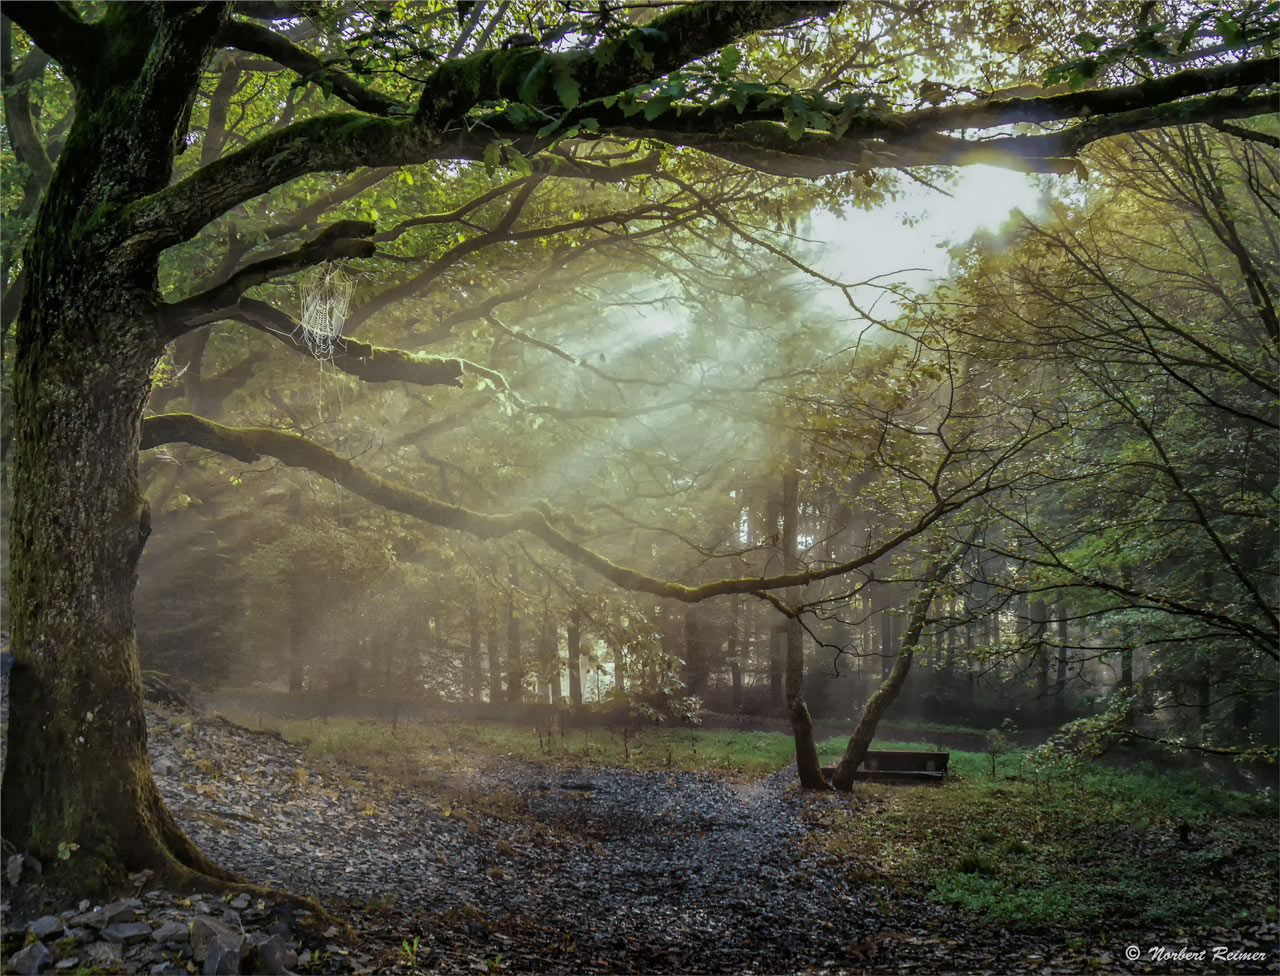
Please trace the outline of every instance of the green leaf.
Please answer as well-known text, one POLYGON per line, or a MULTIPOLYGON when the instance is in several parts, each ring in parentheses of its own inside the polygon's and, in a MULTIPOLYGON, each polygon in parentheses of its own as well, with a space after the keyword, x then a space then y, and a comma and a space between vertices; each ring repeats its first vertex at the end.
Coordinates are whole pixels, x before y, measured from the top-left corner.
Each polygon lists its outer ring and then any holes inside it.
POLYGON ((504 147, 508 164, 511 169, 523 177, 531 176, 533 171, 532 166, 529 160, 513 146, 509 145, 504 147))
POLYGON ((553 81, 553 88, 562 105, 569 110, 576 108, 580 103, 581 88, 573 75, 569 65, 561 62, 556 62, 553 81))
POLYGON ((644 116, 647 121, 652 121, 665 112, 671 106, 671 98, 664 96, 657 96, 644 103, 644 116))
POLYGON ((532 103, 538 101, 542 90, 543 79, 548 63, 548 57, 544 54, 535 64, 523 80, 518 91, 518 101, 532 103))
POLYGON ((1099 50, 1103 47, 1104 40, 1097 35, 1087 31, 1082 31, 1076 35, 1073 39, 1085 52, 1094 52, 1099 50))
POLYGON ((483 151, 482 158, 487 176, 493 176, 501 162, 501 153, 504 146, 509 144, 509 140, 495 140, 487 144, 483 151))
POLYGON ((721 79, 727 79, 733 76, 742 61, 742 51, 735 46, 729 46, 722 51, 717 69, 717 73, 721 79))

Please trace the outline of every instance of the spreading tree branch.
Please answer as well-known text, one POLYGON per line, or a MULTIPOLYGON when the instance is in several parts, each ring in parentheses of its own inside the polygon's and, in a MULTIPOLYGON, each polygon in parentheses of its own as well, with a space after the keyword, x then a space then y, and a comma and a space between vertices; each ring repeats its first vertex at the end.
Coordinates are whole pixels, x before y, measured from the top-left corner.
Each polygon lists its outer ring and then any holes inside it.
POLYGON ((695 585, 686 585, 654 577, 620 565, 577 542, 554 524, 560 520, 543 504, 505 514, 485 514, 454 505, 365 470, 331 450, 298 435, 267 428, 225 426, 191 414, 161 414, 143 420, 141 446, 143 450, 178 441, 213 450, 249 464, 270 456, 289 466, 310 470, 385 508, 402 513, 434 525, 488 539, 526 531, 547 546, 623 588, 690 603, 736 593, 756 593, 799 586, 842 575, 871 564, 922 533, 943 516, 971 501, 974 496, 966 495, 935 506, 904 529, 853 559, 829 566, 771 576, 722 579, 695 585))
POLYGON ((303 78, 319 83, 323 78, 330 86, 333 94, 359 110, 381 116, 407 113, 407 106, 395 99, 361 85, 344 72, 323 62, 313 54, 295 45, 268 27, 239 20, 231 20, 223 27, 222 39, 228 44, 240 50, 267 57, 292 70, 303 78))
POLYGON ((339 222, 329 227, 312 241, 295 251, 249 264, 218 285, 182 301, 164 307, 167 339, 172 340, 193 329, 226 316, 227 311, 236 305, 245 290, 259 284, 322 263, 342 258, 363 258, 372 256, 376 250, 374 242, 368 239, 377 229, 372 222, 349 220, 339 222))

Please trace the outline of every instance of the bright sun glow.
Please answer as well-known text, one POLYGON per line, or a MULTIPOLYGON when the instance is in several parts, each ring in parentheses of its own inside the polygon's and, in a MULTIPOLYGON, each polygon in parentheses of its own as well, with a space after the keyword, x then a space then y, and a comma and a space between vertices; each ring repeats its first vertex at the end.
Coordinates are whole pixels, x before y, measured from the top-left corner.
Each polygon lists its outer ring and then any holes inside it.
MULTIPOLYGON (((841 217, 825 211, 814 214, 807 236, 824 244, 818 270, 847 284, 874 280, 881 285, 900 282, 920 290, 948 271, 950 246, 965 241, 978 230, 998 228, 1015 208, 1034 215, 1040 208, 1043 193, 1030 176, 1008 170, 979 165, 963 169, 956 184, 945 193, 905 181, 897 198, 871 211, 853 210, 841 217)), ((855 297, 864 308, 874 307, 876 316, 891 316, 893 309, 890 297, 876 287, 857 288, 855 297)), ((848 307, 837 293, 827 299, 848 313, 848 307)))

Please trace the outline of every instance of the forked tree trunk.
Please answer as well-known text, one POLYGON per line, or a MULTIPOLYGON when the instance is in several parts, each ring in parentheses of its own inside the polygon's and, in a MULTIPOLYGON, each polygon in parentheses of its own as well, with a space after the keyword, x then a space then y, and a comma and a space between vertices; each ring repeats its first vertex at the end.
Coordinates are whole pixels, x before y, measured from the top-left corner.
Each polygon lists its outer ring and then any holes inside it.
POLYGON ((945 563, 935 567, 926 577, 924 589, 917 598, 901 641, 900 649, 890 672, 869 700, 832 778, 831 784, 836 790, 851 791, 855 773, 862 762, 873 738, 879 721, 900 692, 910 670, 914 653, 927 620, 928 612, 939 583, 969 548, 966 544, 945 563))

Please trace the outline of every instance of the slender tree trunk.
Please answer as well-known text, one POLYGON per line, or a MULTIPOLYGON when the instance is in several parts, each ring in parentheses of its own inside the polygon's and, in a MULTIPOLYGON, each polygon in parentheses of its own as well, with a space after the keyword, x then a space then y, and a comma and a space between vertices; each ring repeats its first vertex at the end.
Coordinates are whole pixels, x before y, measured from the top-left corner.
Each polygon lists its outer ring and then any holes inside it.
POLYGON ((1058 640, 1054 694, 1059 712, 1063 711, 1065 707, 1065 691, 1068 677, 1069 659, 1068 649, 1069 639, 1069 626, 1066 607, 1058 606, 1057 611, 1057 634, 1058 640))
MULTIPOLYGON (((786 661, 785 670, 785 688, 787 707, 793 734, 799 779, 802 789, 829 789, 828 785, 822 774, 815 744, 812 721, 805 698, 804 687, 803 632, 799 618, 788 617, 785 627, 786 661)), ((799 508, 797 471, 791 470, 784 475, 782 504, 783 516, 783 559, 785 572, 794 572, 799 569, 798 534, 799 508)), ((797 588, 788 592, 788 598, 794 605, 801 597, 797 588)))
POLYGON ((511 588, 507 608, 507 669, 508 673, 507 700, 511 702, 519 702, 523 700, 523 667, 521 647, 521 622, 515 603, 519 587, 518 565, 513 562, 510 571, 510 582, 511 588))
POLYGON ((617 635, 617 640, 612 649, 613 662, 614 666, 613 672, 614 694, 620 700, 626 696, 626 666, 623 629, 619 617, 615 631, 617 635))
POLYGON ((1035 600, 1030 603, 1029 614, 1031 650, 1036 670, 1036 684, 1039 707, 1042 712, 1048 709, 1049 673, 1050 669, 1048 648, 1046 638, 1047 610, 1044 600, 1035 600))
MULTIPOLYGON (((551 688, 552 680, 552 646, 550 616, 549 608, 544 605, 544 611, 538 640, 537 657, 537 666, 539 674, 539 682, 538 697, 539 701, 549 704, 558 695, 553 695, 551 688)), ((555 680, 559 681, 557 673, 555 680)))
POLYGON ((489 701, 490 705, 496 705, 503 700, 502 679, 502 673, 498 625, 496 621, 491 623, 486 642, 487 650, 489 701))
POLYGON ((736 710, 741 710, 743 706, 742 661, 745 654, 745 639, 742 600, 740 595, 736 594, 732 598, 730 614, 730 635, 727 656, 731 672, 732 690, 732 707, 736 710))
POLYGON ((468 697, 471 702, 481 702, 482 691, 481 636, 479 610, 476 604, 476 597, 473 592, 471 604, 468 611, 469 641, 468 666, 468 697))
POLYGON ((550 658, 550 680, 552 695, 552 703, 557 706, 561 705, 563 698, 562 674, 563 670, 560 653, 559 628, 557 623, 553 620, 548 622, 549 631, 548 636, 548 643, 550 658))
POLYGON ((775 624, 769 628, 769 661, 770 705, 772 710, 781 710, 785 702, 784 687, 785 655, 785 624, 775 624))
POLYGON ((575 606, 571 611, 567 627, 566 638, 569 680, 569 690, 570 702, 574 707, 582 706, 581 666, 580 652, 581 630, 581 610, 575 606))
POLYGON ((879 586, 875 588, 876 598, 876 605, 878 609, 878 625, 881 660, 881 677, 886 677, 891 673, 896 653, 893 637, 892 616, 889 611, 892 604, 889 592, 885 586, 879 586))
MULTIPOLYGON (((305 622, 308 618, 302 581, 304 575, 296 569, 290 574, 289 582, 290 604, 289 633, 289 694, 301 694, 304 688, 303 649, 305 622)), ((290 516, 296 520, 301 517, 301 492, 295 489, 291 494, 288 509, 290 516)))
POLYGON ((703 633, 697 609, 689 605, 684 612, 685 650, 685 679, 689 692, 694 695, 701 695, 705 693, 707 676, 706 639, 703 633))

